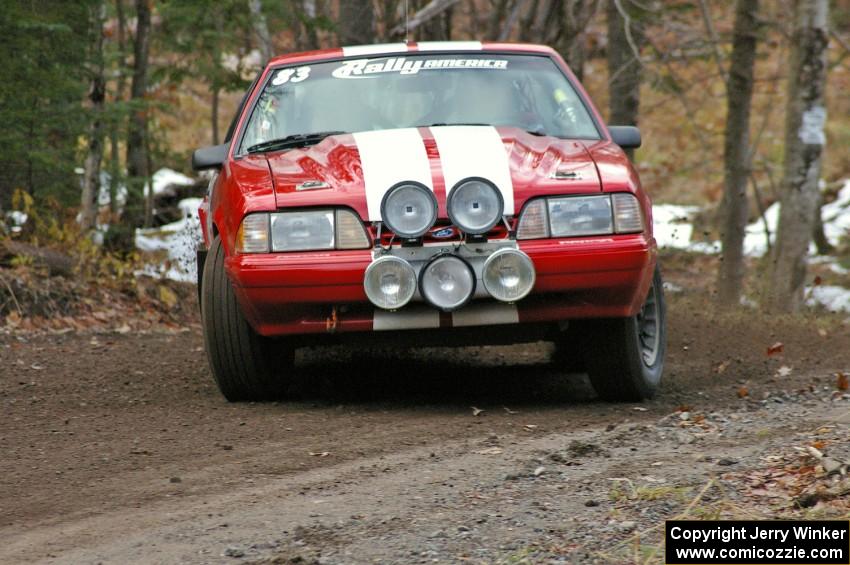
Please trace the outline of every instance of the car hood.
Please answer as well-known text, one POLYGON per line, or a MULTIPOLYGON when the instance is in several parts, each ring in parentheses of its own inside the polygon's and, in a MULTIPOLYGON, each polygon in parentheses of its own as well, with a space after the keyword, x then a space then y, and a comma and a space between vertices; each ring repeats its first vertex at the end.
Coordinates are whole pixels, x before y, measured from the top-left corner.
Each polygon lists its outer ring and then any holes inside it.
POLYGON ((507 215, 517 214, 529 198, 544 195, 595 193, 602 189, 596 165, 583 142, 530 134, 518 128, 482 126, 443 126, 439 127, 393 129, 329 136, 315 146, 267 154, 278 207, 325 206, 347 206, 357 211, 364 220, 376 221, 381 219, 380 205, 384 194, 397 183, 414 180, 433 190, 437 198, 440 218, 446 218, 446 196, 458 182, 468 177, 479 177, 490 180, 502 194, 507 215))

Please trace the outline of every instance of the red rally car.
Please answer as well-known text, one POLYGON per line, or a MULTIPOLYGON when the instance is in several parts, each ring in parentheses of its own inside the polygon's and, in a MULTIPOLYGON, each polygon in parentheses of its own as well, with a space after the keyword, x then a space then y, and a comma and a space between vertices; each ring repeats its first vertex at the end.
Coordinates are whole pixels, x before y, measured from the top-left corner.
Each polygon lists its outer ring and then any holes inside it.
POLYGON ((641 145, 636 127, 607 127, 563 59, 551 48, 534 45, 469 42, 424 42, 360 46, 287 55, 271 60, 247 92, 223 144, 194 152, 193 168, 215 170, 200 211, 205 247, 198 255, 199 288, 206 348, 214 379, 228 401, 260 399, 278 395, 291 375, 295 348, 341 341, 457 345, 547 340, 556 343, 555 360, 571 371, 581 364, 599 395, 608 400, 638 400, 652 396, 659 387, 665 353, 665 308, 652 228, 650 200, 623 149, 641 145))

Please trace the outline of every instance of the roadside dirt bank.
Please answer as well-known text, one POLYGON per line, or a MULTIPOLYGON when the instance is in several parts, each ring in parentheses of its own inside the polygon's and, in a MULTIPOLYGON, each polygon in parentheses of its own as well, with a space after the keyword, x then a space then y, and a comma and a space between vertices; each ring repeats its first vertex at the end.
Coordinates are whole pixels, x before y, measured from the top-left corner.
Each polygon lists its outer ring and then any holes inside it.
POLYGON ((658 548, 657 526, 690 506, 689 515, 738 512, 771 516, 789 512, 846 513, 846 495, 823 499, 802 510, 793 501, 813 488, 838 489, 840 478, 823 477, 816 461, 794 449, 813 445, 840 461, 848 460, 850 404, 835 375, 850 370, 850 329, 840 317, 762 319, 747 312, 721 316, 712 313, 707 299, 671 294, 668 379, 660 398, 639 406, 597 403, 583 375, 568 375, 549 362, 549 346, 391 351, 313 350, 299 353, 298 396, 283 403, 227 405, 209 378, 198 327, 179 332, 136 334, 106 333, 0 337, 0 400, 4 416, 0 437, 0 562, 355 562, 633 562, 635 550, 648 559, 658 548))

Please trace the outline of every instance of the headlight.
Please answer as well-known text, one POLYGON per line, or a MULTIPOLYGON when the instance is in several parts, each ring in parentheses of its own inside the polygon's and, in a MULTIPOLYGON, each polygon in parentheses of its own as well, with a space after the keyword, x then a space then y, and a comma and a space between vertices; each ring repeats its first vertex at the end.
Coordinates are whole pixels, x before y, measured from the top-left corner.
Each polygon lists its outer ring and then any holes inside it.
POLYGON ((295 251, 329 249, 333 249, 335 244, 334 221, 333 211, 322 210, 324 211, 310 211, 279 213, 271 215, 272 251, 295 251))
POLYGON ((412 266, 405 260, 392 256, 387 255, 379 258, 370 264, 365 273, 364 280, 364 289, 368 298, 374 305, 384 309, 392 310, 400 308, 409 302, 416 292, 416 275, 412 266))
POLYGON ((550 227, 551 237, 598 235, 612 233, 613 223, 611 201, 609 195, 601 196, 554 198, 548 199, 548 208, 550 227))
POLYGON ((486 233, 496 225, 502 217, 504 206, 502 195, 490 182, 483 179, 469 178, 460 182, 450 191, 447 202, 447 211, 452 222, 462 230, 467 233, 476 235, 486 233))
POLYGON ((443 310, 448 311, 458 308, 466 303, 474 293, 476 280, 474 272, 468 263, 455 256, 441 255, 434 259, 424 267, 420 275, 420 291, 423 297, 434 306, 443 310))
POLYGON ((437 218, 437 201, 432 191, 422 184, 410 181, 400 183, 391 188, 385 195, 382 201, 381 208, 382 219, 393 232, 403 238, 414 238, 422 236, 433 226, 437 218))
POLYGON ((365 249, 369 247, 369 240, 361 221, 352 211, 344 209, 304 210, 267 214, 263 213, 250 214, 244 218, 237 234, 237 253, 259 253, 338 249, 365 249))
POLYGON ((532 261, 524 252, 515 249, 503 248, 492 254, 484 264, 482 277, 484 285, 489 294, 498 300, 505 302, 515 302, 527 296, 534 286, 536 275, 532 261))
POLYGON ((618 233, 635 233, 644 231, 644 224, 640 203, 634 195, 627 193, 618 193, 613 195, 571 196, 535 199, 529 202, 520 216, 517 227, 517 239, 536 239, 540 238, 603 235, 618 233))

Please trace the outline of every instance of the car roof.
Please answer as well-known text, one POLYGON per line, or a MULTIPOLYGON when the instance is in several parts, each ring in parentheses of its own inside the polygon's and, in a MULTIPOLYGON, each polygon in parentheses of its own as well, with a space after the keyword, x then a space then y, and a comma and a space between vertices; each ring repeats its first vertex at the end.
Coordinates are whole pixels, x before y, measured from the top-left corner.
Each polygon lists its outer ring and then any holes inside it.
POLYGON ((465 41, 433 41, 429 42, 404 42, 351 46, 313 51, 291 53, 272 58, 268 64, 272 65, 311 62, 344 58, 352 58, 426 52, 445 53, 502 52, 506 51, 541 55, 553 55, 557 53, 550 47, 543 45, 520 43, 465 41))

